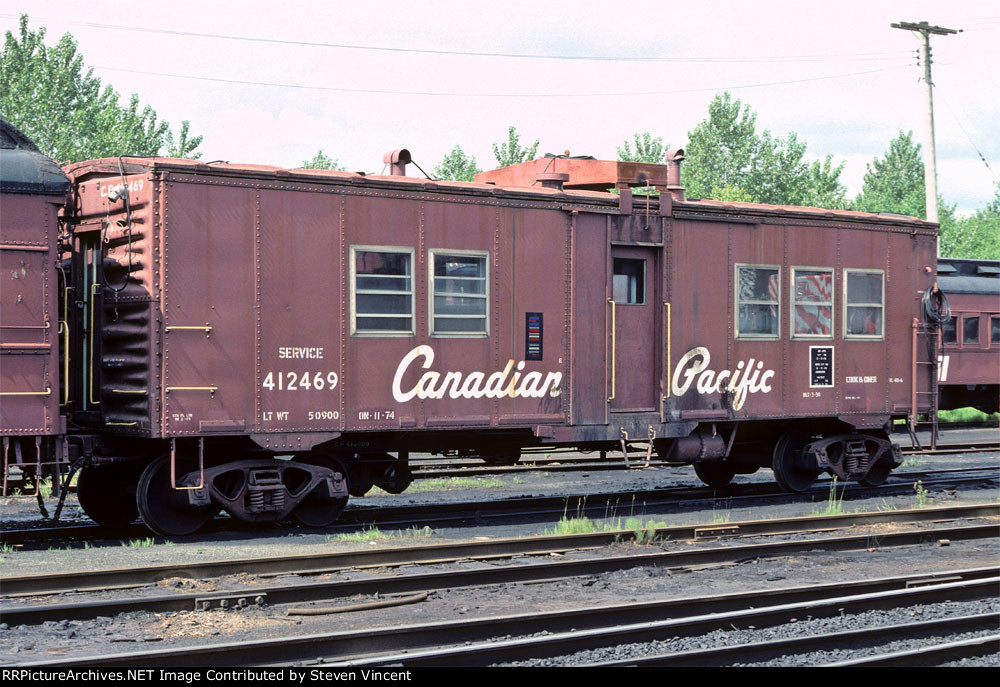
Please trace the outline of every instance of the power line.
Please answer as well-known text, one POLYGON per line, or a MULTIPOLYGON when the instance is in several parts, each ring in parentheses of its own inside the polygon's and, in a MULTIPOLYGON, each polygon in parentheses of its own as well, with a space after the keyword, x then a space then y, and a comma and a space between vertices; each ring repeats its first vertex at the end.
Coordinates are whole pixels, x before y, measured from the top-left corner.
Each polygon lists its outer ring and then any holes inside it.
MULTIPOLYGON (((903 51, 887 51, 858 53, 769 56, 750 57, 746 56, 671 57, 657 56, 617 56, 561 55, 406 48, 391 46, 376 46, 268 38, 119 25, 69 20, 71 24, 94 28, 166 35, 282 45, 382 52, 449 56, 550 60, 622 62, 690 62, 721 63, 772 62, 812 62, 894 60, 904 56, 903 51)), ((43 21, 63 21, 63 19, 42 17, 43 21)), ((0 17, 15 18, 14 14, 0 13, 0 17)))
POLYGON ((95 65, 96 69, 136 74, 240 85, 244 85, 363 94, 445 97, 524 98, 571 98, 668 95, 702 92, 712 92, 812 82, 853 77, 907 68, 910 65, 904 65, 863 71, 790 80, 727 86, 651 91, 584 93, 482 93, 372 89, 360 89, 241 80, 147 71, 95 65))

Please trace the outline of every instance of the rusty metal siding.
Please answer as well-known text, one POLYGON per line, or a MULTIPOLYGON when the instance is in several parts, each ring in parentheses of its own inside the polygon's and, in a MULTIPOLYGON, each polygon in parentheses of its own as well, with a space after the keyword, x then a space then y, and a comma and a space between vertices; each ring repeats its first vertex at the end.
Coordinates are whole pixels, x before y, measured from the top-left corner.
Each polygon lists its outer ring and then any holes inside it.
POLYGON ((607 387, 608 321, 607 284, 605 279, 598 277, 607 273, 609 258, 609 245, 606 239, 607 216, 581 213, 577 218, 574 240, 573 283, 573 327, 572 332, 573 374, 573 423, 577 425, 604 425, 607 421, 607 387))
POLYGON ((163 433, 168 436, 243 432, 253 425, 254 397, 249 385, 254 382, 255 342, 255 232, 259 214, 257 189, 248 186, 166 180, 162 260, 164 290, 161 304, 163 315, 163 433))
POLYGON ((58 204, 63 199, 49 195, 4 193, 0 205, 0 395, 0 435, 49 435, 59 431, 60 373, 58 353, 59 319, 56 270, 55 266, 58 204))

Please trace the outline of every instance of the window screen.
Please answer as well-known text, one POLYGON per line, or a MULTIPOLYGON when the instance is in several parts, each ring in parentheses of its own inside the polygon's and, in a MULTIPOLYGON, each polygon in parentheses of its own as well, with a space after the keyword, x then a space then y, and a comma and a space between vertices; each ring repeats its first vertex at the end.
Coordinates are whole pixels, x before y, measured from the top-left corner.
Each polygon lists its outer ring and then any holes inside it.
POLYGON ((365 334, 414 334, 414 299, 412 265, 413 257, 411 252, 400 252, 376 248, 354 248, 352 265, 354 281, 353 316, 354 332, 365 334))
POLYGON ((883 273, 879 271, 857 271, 845 270, 846 308, 846 337, 860 337, 881 338, 883 334, 883 273))
POLYGON ((737 337, 778 337, 779 332, 780 281, 779 268, 767 266, 737 266, 736 278, 737 310, 737 337))
POLYGON ((793 270, 793 314, 792 335, 800 337, 832 338, 833 330, 833 269, 819 269, 797 268, 793 270))
POLYGON ((432 335, 488 335, 488 299, 487 254, 452 254, 432 251, 433 279, 432 335))

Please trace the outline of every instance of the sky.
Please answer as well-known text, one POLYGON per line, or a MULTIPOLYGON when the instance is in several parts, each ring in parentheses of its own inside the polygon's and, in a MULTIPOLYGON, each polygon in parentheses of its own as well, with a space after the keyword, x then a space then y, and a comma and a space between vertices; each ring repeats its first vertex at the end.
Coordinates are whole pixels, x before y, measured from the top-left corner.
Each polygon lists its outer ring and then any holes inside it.
POLYGON ((963 32, 931 38, 939 193, 965 215, 990 202, 1000 174, 1000 3, 967 1, 879 0, 733 2, 708 0, 615 6, 607 1, 475 2, 381 0, 375 4, 326 0, 173 0, 168 3, 81 3, 77 0, 6 0, 0 7, 0 30, 17 32, 18 14, 28 13, 31 28, 46 27, 49 45, 69 31, 77 40, 86 65, 126 99, 135 92, 178 132, 182 120, 189 120, 192 134, 203 135, 202 159, 299 167, 320 149, 351 171, 382 172, 384 152, 405 147, 427 173, 457 144, 487 170, 495 166, 491 144, 505 142, 508 126, 516 126, 525 145, 540 139, 539 151, 616 159, 618 147, 638 132, 649 131, 673 147, 685 147, 688 133, 704 118, 714 94, 727 90, 757 113, 757 128, 785 138, 791 131, 808 144, 807 158, 846 162, 841 177, 851 198, 861 190, 867 163, 883 155, 900 131, 913 131, 915 140, 925 143, 926 98, 915 33, 889 27, 892 22, 927 22, 963 32))

